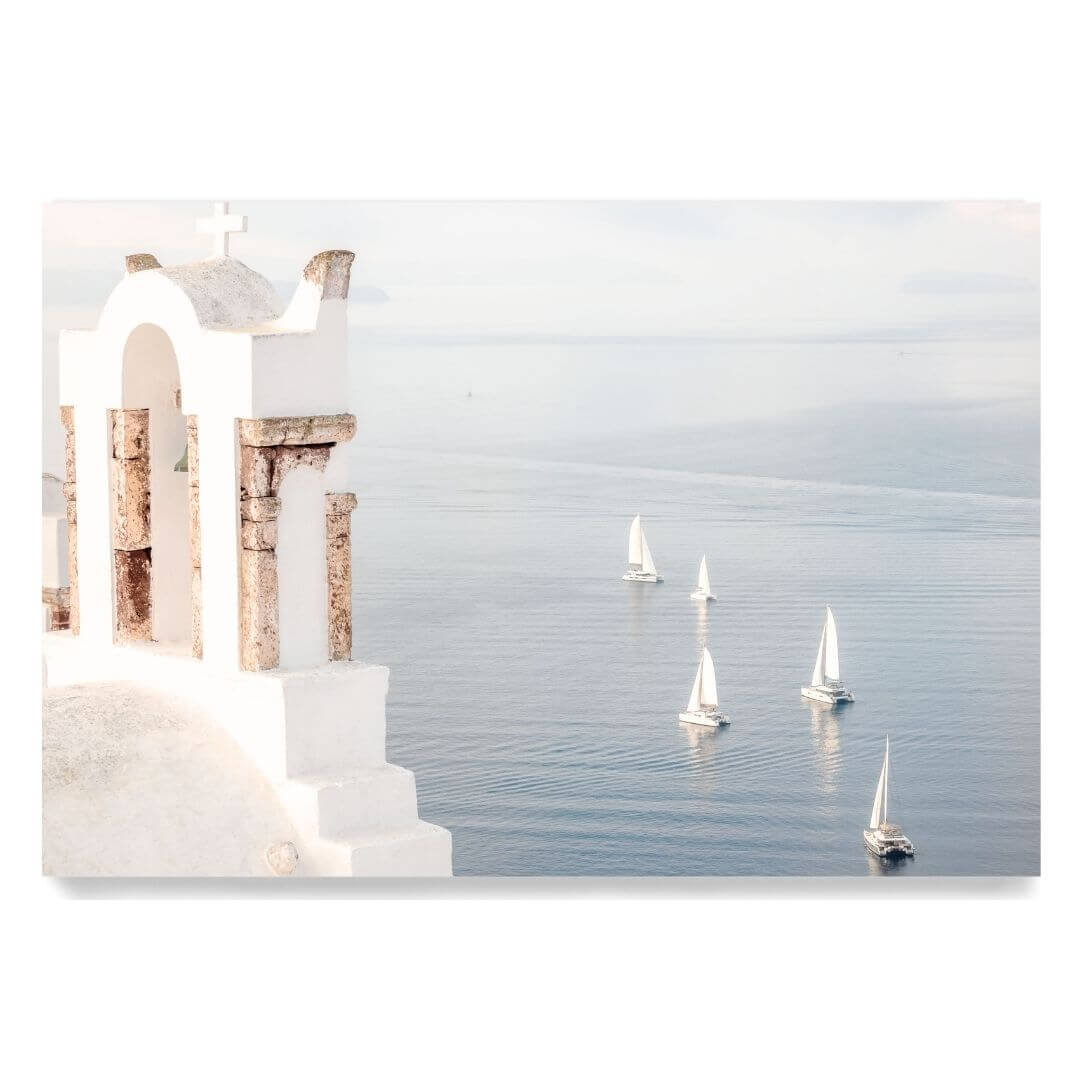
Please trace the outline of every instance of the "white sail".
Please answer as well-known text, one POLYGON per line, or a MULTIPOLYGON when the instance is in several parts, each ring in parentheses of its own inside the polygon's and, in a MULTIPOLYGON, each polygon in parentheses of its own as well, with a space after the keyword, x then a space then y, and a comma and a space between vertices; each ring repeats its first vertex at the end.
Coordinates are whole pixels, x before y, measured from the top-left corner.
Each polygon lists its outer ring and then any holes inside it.
POLYGON ((834 617, 830 607, 827 607, 824 640, 824 675, 826 680, 830 680, 840 683, 840 670, 837 631, 834 617))
POLYGON ((698 589, 707 595, 711 594, 711 587, 705 557, 703 556, 700 564, 698 578, 698 589))
POLYGON ((878 828, 881 823, 887 820, 888 759, 889 749, 887 736, 885 756, 876 791, 870 822, 870 828, 878 828))
POLYGON ((631 568, 636 570, 642 566, 642 540, 643 542, 640 514, 633 519, 630 530, 629 538, 628 561, 631 568))
POLYGON ((704 657, 698 667, 688 702, 686 711, 690 713, 701 711, 701 694, 703 673, 704 657))
POLYGON ((810 683, 812 687, 822 686, 824 674, 824 658, 826 638, 826 629, 823 628, 816 659, 810 683))
POLYGON ((703 648, 703 654, 701 664, 701 680, 700 699, 702 707, 716 707, 718 703, 717 690, 714 663, 708 648, 703 648))
POLYGON ((641 555, 641 568, 644 573, 654 575, 656 574, 656 567, 643 529, 639 527, 641 555))
POLYGON ((888 800, 889 778, 889 740, 887 735, 886 742, 886 748, 884 764, 884 780, 883 791, 882 822, 888 822, 888 800))

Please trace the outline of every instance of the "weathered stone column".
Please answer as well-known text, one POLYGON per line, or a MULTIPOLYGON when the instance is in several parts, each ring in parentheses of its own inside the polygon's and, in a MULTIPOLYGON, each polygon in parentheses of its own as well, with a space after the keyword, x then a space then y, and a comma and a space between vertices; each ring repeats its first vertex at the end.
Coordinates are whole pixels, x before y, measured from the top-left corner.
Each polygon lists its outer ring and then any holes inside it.
POLYGON ((351 563, 351 513, 357 506, 356 494, 340 493, 326 495, 326 547, 328 590, 328 633, 329 657, 331 661, 350 660, 352 647, 352 611, 351 602, 352 586, 351 563))
POLYGON ((245 670, 264 670, 277 667, 280 660, 279 607, 277 561, 277 520, 281 505, 278 497, 282 480, 292 469, 303 465, 325 470, 333 447, 354 437, 356 426, 355 416, 341 414, 326 416, 290 417, 238 420, 238 433, 240 445, 241 593, 240 603, 241 665, 245 670))
POLYGON ((117 641, 148 640, 152 638, 150 512, 149 411, 145 409, 112 410, 112 445, 111 476, 115 606, 115 633, 117 641))
POLYGON ((263 670, 277 667, 279 660, 278 586, 276 553, 277 519, 280 509, 280 500, 275 497, 264 496, 241 499, 241 665, 246 670, 263 670))
POLYGON ((191 614, 192 656, 202 658, 202 590, 201 567, 201 524, 199 490, 198 417, 189 415, 186 419, 187 435, 187 447, 190 551, 192 572, 191 587, 191 614))
POLYGON ((68 624, 72 634, 77 635, 79 631, 78 575, 77 558, 76 466, 75 455, 74 408, 70 406, 60 406, 61 421, 65 431, 65 482, 63 488, 66 506, 68 541, 68 571, 69 575, 68 598, 69 611, 68 624))

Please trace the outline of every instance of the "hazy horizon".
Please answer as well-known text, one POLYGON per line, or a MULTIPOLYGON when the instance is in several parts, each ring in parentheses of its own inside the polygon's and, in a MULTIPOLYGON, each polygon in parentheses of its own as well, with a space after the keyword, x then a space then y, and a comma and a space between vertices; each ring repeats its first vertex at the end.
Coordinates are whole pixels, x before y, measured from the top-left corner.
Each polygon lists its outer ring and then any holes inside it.
MULTIPOLYGON (((1039 207, 1021 202, 592 202, 233 202, 232 210, 248 215, 248 233, 233 237, 231 254, 270 278, 286 298, 311 254, 333 246, 356 250, 350 303, 351 357, 362 439, 380 445, 535 452, 556 445, 592 446, 615 435, 778 422, 780 429, 801 415, 835 406, 840 431, 847 417, 858 425, 890 403, 902 411, 923 407, 939 419, 943 408, 1025 401, 1020 420, 1002 407, 1005 442, 1037 457, 1039 370, 1039 207)), ((56 333, 62 327, 92 326, 110 290, 121 279, 124 254, 151 250, 165 265, 208 257, 208 239, 195 232, 195 218, 209 214, 209 203, 52 203, 44 207, 44 468, 62 463, 55 397, 56 333)), ((727 441, 730 471, 752 468, 769 454, 739 461, 744 445, 727 441)), ((961 451, 992 461, 981 445, 961 451)))

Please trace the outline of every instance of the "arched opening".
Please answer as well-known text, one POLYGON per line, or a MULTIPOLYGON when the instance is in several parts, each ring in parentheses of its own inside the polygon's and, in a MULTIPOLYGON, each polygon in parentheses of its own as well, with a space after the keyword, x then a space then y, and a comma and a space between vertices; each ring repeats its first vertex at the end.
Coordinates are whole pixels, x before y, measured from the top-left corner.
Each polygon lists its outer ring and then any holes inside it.
POLYGON ((187 471, 177 471, 187 448, 187 425, 182 409, 181 382, 176 354, 168 335, 157 325, 142 324, 131 332, 124 347, 122 397, 124 410, 148 410, 149 418, 150 598, 152 638, 161 643, 190 644, 192 635, 192 568, 188 476, 187 471))

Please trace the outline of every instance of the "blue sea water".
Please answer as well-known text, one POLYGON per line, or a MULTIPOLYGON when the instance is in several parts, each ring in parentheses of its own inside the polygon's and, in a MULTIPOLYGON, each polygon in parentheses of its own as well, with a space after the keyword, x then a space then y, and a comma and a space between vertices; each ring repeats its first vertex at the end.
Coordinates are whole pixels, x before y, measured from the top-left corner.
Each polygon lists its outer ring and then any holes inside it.
MULTIPOLYGON (((354 518, 354 655, 390 666, 389 757, 417 774, 421 814, 453 831, 455 873, 465 875, 696 875, 1037 874, 1039 869, 1039 513, 1036 463, 1008 460, 1009 495, 899 487, 893 457, 886 485, 731 474, 679 463, 672 451, 661 468, 562 459, 364 445, 362 430, 354 464, 360 506, 354 518), (885 868, 861 846, 888 733, 892 747, 890 818, 901 823, 918 851, 915 860, 885 868), (827 602, 837 616, 844 678, 857 696, 854 704, 831 711, 800 699, 810 674, 827 602), (703 642, 715 657, 721 706, 733 717, 729 729, 697 729, 678 724, 703 642), (627 531, 633 514, 641 512, 663 585, 624 583, 627 531), (717 602, 704 609, 689 599, 701 554, 707 555, 717 602)), ((977 487, 979 454, 959 445, 949 463, 977 487)), ((875 472, 871 455, 862 455, 861 475, 875 472)))

